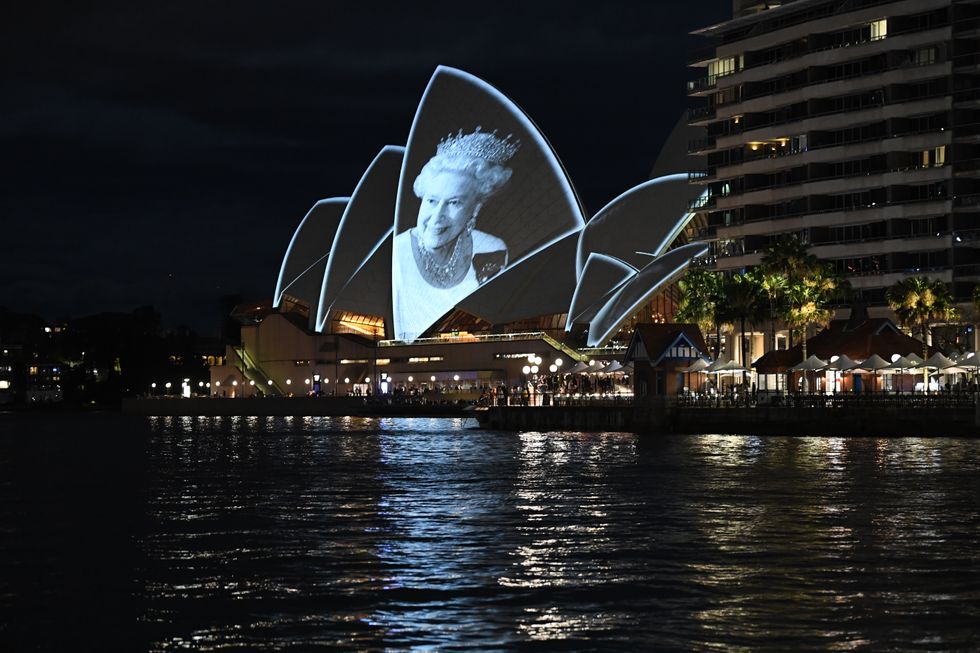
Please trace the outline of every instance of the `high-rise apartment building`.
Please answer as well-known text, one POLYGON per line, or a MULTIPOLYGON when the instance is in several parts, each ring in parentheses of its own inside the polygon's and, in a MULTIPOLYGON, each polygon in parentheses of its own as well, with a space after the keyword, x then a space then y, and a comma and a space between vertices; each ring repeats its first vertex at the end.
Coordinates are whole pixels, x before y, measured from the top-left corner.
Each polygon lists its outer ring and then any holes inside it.
POLYGON ((723 272, 757 265, 769 243, 795 234, 850 281, 857 297, 871 306, 885 306, 884 291, 902 277, 924 274, 947 282, 958 302, 967 302, 980 277, 980 2, 949 0, 801 0, 767 3, 733 0, 733 19, 696 31, 715 42, 690 56, 689 63, 707 73, 687 85, 690 97, 703 99, 689 114, 689 123, 706 128, 705 138, 690 143, 689 152, 703 156, 706 166, 695 181, 711 191, 697 206, 703 237, 712 243, 711 264, 723 272))

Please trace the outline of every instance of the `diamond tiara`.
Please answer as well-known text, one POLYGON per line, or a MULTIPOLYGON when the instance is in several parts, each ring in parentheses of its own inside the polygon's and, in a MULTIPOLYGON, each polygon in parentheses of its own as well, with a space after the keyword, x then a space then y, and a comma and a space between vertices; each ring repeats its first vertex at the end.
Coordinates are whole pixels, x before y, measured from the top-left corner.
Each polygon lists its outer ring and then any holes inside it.
POLYGON ((482 132, 478 125, 473 133, 464 135, 461 128, 456 135, 450 134, 437 145, 437 154, 452 157, 459 157, 480 158, 495 164, 503 164, 516 154, 521 144, 519 140, 511 140, 512 133, 503 138, 498 137, 495 131, 491 133, 482 132))

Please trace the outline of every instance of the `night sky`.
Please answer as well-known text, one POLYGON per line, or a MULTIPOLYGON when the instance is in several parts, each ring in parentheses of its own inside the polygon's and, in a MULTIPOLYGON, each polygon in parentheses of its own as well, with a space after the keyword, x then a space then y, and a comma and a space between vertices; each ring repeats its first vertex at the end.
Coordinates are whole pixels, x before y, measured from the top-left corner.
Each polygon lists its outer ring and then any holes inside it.
POLYGON ((365 167, 384 144, 404 144, 419 99, 436 65, 446 64, 479 76, 513 99, 538 124, 563 161, 588 211, 594 212, 619 193, 647 179, 661 144, 688 104, 683 83, 699 73, 685 66, 686 53, 707 43, 687 32, 731 17, 731 0, 664 1, 532 2, 479 3, 259 2, 75 3, 56 8, 39 2, 6 6, 0 28, 0 139, 5 164, 0 188, 0 308, 41 314, 51 320, 150 304, 163 313, 165 325, 187 324, 208 335, 218 331, 220 295, 240 294, 249 299, 270 300, 283 253, 300 218, 320 198, 349 195, 365 167))

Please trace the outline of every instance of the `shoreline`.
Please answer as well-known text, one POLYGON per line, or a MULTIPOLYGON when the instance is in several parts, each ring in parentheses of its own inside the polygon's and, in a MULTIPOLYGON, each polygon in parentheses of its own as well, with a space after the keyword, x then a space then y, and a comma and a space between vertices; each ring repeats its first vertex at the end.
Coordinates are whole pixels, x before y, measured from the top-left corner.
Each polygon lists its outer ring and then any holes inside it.
POLYGON ((0 414, 19 415, 86 413, 116 413, 133 416, 193 416, 202 417, 245 416, 419 417, 473 418, 484 429, 519 431, 533 430, 598 432, 629 431, 644 435, 691 434, 726 434, 813 437, 977 437, 980 433, 980 406, 793 406, 727 406, 713 407, 654 404, 633 405, 627 403, 592 405, 476 407, 459 402, 433 403, 388 403, 363 397, 308 397, 228 399, 202 398, 125 398, 119 406, 54 405, 17 407, 7 406, 0 414))

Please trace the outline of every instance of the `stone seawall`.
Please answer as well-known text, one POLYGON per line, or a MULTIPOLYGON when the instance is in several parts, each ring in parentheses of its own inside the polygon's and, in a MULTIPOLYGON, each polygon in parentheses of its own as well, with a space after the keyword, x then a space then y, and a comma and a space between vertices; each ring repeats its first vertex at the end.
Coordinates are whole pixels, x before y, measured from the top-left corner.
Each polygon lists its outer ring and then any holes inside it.
POLYGON ((781 407, 697 408, 648 405, 641 407, 614 406, 516 407, 507 406, 478 409, 474 413, 482 427, 507 430, 571 430, 594 431, 627 430, 644 433, 705 433, 765 435, 901 437, 906 436, 980 436, 980 408, 889 407, 805 408, 781 407))

